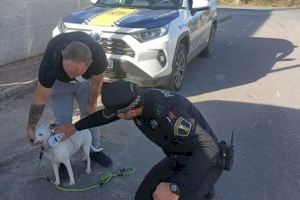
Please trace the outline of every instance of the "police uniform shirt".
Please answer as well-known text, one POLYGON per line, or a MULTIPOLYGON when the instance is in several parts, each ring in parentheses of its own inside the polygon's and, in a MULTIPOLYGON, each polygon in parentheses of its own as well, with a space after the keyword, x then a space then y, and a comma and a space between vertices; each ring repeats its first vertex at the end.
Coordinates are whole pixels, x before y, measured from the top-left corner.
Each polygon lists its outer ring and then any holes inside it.
MULTIPOLYGON (((177 94, 168 91, 155 89, 144 89, 143 94, 144 106, 142 115, 133 120, 141 132, 156 144, 162 148, 167 155, 178 154, 187 154, 191 153, 197 144, 203 145, 212 144, 217 148, 217 140, 213 132, 196 107, 185 98, 177 94)), ((102 110, 101 110, 75 123, 76 130, 80 130, 103 125, 119 119, 116 115, 109 116, 102 110)))
POLYGON ((101 46, 87 34, 83 32, 72 32, 68 33, 63 33, 58 35, 49 41, 39 69, 38 79, 41 85, 47 88, 51 88, 56 80, 64 82, 74 82, 75 79, 71 79, 64 70, 62 61, 63 59, 62 52, 69 43, 76 41, 85 43, 90 49, 92 54, 92 58, 93 62, 90 65, 85 73, 81 76, 82 81, 91 78, 91 76, 103 73, 107 67, 108 63, 105 53, 101 46))
POLYGON ((145 99, 143 112, 141 116, 134 120, 137 127, 152 141, 161 147, 167 155, 177 154, 178 155, 183 155, 192 153, 197 144, 204 145, 207 143, 217 143, 217 139, 211 129, 202 116, 196 107, 185 98, 175 93, 168 91, 156 89, 145 89, 144 99, 145 99))

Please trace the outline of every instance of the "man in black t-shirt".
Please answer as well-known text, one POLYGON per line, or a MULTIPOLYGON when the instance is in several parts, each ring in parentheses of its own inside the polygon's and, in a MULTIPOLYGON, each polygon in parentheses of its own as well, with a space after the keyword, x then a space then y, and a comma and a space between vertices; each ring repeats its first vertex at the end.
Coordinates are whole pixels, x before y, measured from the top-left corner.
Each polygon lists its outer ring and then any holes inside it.
MULTIPOLYGON (((55 120, 55 124, 72 123, 73 107, 74 98, 77 102, 80 110, 81 118, 96 111, 97 99, 101 89, 103 81, 103 73, 108 65, 106 56, 101 46, 87 34, 82 32, 72 32, 70 33, 63 33, 53 38, 48 44, 40 66, 38 77, 38 85, 33 98, 30 108, 27 129, 27 136, 30 143, 35 146, 33 135, 35 127, 39 120, 43 112, 48 99, 50 98, 55 120)), ((106 167, 110 166, 112 162, 110 158, 102 152, 103 149, 100 143, 100 136, 99 127, 90 129, 92 136, 92 148, 91 159, 98 161, 101 165, 106 167)))

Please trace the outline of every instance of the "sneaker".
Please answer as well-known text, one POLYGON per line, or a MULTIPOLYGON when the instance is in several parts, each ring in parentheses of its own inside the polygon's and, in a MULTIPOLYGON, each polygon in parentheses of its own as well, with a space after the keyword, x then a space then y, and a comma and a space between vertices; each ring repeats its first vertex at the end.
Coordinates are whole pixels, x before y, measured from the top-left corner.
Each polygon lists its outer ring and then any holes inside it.
POLYGON ((212 188, 209 193, 208 193, 204 196, 205 200, 209 200, 213 199, 215 192, 214 193, 214 188, 212 188))
POLYGON ((101 166, 106 167, 108 167, 112 165, 112 162, 111 158, 101 151, 102 152, 91 152, 90 154, 90 158, 93 162, 94 161, 98 162, 101 166))
POLYGON ((65 165, 61 163, 59 166, 59 173, 60 181, 63 182, 68 179, 69 175, 67 169, 65 165))
POLYGON ((94 145, 96 144, 92 144, 91 147, 92 152, 100 152, 105 148, 101 147, 101 145, 100 144, 94 145))

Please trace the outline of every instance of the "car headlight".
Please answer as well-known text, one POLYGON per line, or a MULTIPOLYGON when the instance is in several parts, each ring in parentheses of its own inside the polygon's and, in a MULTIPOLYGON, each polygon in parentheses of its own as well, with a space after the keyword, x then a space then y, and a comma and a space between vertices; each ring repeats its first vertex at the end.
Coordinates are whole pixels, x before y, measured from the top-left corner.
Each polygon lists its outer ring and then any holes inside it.
POLYGON ((153 29, 132 33, 132 36, 138 40, 138 41, 143 42, 144 42, 155 39, 162 36, 166 35, 168 31, 168 26, 164 26, 159 28, 153 29))
POLYGON ((63 19, 60 19, 57 26, 59 31, 62 33, 66 31, 67 30, 67 26, 64 24, 63 19))

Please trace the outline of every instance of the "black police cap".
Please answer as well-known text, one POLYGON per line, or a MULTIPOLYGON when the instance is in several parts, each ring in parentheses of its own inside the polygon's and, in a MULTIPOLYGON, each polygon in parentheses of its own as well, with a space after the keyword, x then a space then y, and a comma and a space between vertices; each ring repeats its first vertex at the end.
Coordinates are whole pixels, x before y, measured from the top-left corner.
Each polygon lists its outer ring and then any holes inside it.
POLYGON ((110 115, 119 113, 126 112, 141 105, 142 101, 142 93, 140 88, 135 84, 131 82, 122 80, 119 80, 112 83, 103 86, 102 89, 101 96, 103 105, 105 106, 105 110, 104 110, 106 115, 110 115))

